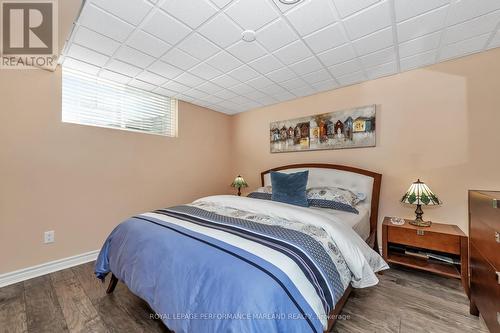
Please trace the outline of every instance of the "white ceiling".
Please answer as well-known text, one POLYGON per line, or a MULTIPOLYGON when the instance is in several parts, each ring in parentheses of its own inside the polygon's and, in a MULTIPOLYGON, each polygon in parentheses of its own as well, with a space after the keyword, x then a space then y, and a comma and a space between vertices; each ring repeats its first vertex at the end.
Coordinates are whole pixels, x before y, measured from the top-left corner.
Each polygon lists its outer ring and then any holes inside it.
POLYGON ((87 0, 66 45, 62 60, 66 66, 157 93, 173 97, 226 113, 232 114, 416 68, 500 46, 500 0, 303 0, 295 5, 284 5, 276 0, 87 0), (256 41, 248 43, 241 40, 241 32, 247 29, 256 30, 256 41))

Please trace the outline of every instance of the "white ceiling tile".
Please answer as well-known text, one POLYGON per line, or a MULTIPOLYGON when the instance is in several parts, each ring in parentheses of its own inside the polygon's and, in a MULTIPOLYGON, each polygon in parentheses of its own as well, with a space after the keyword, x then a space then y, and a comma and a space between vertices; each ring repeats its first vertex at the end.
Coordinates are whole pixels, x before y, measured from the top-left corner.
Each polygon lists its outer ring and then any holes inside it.
POLYGON ((108 37, 105 36, 88 29, 82 26, 80 26, 77 31, 74 38, 74 42, 84 46, 92 48, 92 49, 104 54, 110 56, 119 48, 121 44, 108 37))
POLYGON ((365 72, 369 79, 374 79, 394 74, 397 72, 397 66, 395 62, 392 62, 370 68, 366 69, 365 72))
POLYGON ((283 91, 282 93, 279 93, 275 95, 272 96, 279 101, 286 101, 294 99, 296 96, 291 93, 287 91, 283 91))
POLYGON ((335 18, 331 2, 330 0, 308 0, 286 13, 286 16, 301 36, 305 36, 311 33, 335 22, 335 18))
POLYGON ((149 66, 150 64, 154 62, 155 58, 154 58, 134 49, 127 46, 122 46, 115 54, 115 58, 136 66, 138 67, 145 68, 149 66))
POLYGON ((263 92, 256 90, 253 89, 252 91, 246 93, 245 95, 249 98, 255 100, 260 100, 267 97, 263 92))
POLYGON ((391 19, 389 3, 387 0, 365 9, 345 19, 344 20, 344 24, 348 34, 351 39, 357 39, 381 29, 388 27, 392 24, 391 19))
POLYGON ((338 87, 338 85, 334 80, 330 79, 331 80, 327 80, 312 84, 311 86, 318 92, 320 92, 334 89, 338 87))
POLYGON ((185 72, 179 76, 175 78, 175 82, 176 81, 182 84, 186 85, 190 87, 197 86, 203 83, 205 81, 187 72, 185 72))
POLYGON ((249 67, 250 66, 261 73, 265 74, 277 69, 281 68, 283 66, 276 58, 269 54, 264 56, 249 63, 249 67))
POLYGON ((248 66, 244 65, 228 73, 230 76, 242 82, 255 78, 259 76, 259 73, 254 70, 248 66))
POLYGON ((272 52, 298 39, 298 37, 284 20, 280 19, 275 21, 262 29, 263 30, 258 31, 256 37, 259 42, 263 44, 266 49, 272 52))
POLYGON ((302 87, 307 85, 307 83, 305 81, 298 77, 285 81, 280 83, 280 87, 281 86, 288 90, 297 88, 302 87))
POLYGON ((100 69, 100 67, 95 66, 78 60, 71 58, 67 57, 64 59, 63 66, 66 68, 68 68, 80 71, 88 74, 97 75, 100 69))
POLYGON ((115 59, 112 59, 106 66, 106 68, 112 71, 129 76, 133 77, 137 75, 141 72, 142 72, 142 69, 128 64, 115 59))
POLYGON ((358 72, 357 72, 338 77, 337 79, 340 83, 342 85, 350 85, 361 82, 366 80, 366 77, 362 71, 358 72))
POLYGON ((150 83, 154 85, 161 85, 167 82, 169 80, 167 79, 154 73, 146 71, 144 71, 137 76, 136 79, 150 83))
POLYGON ((227 88, 240 84, 241 82, 235 79, 230 76, 226 75, 222 75, 212 80, 212 82, 222 87, 227 88))
POLYGON ((442 60, 454 58, 464 56, 476 52, 480 51, 484 48, 489 37, 489 34, 486 34, 469 39, 455 43, 444 46, 441 51, 440 57, 442 60))
POLYGON ((128 83, 131 79, 132 78, 118 73, 107 70, 101 70, 100 74, 99 72, 99 77, 115 82, 121 83, 124 84, 128 83))
POLYGON ((296 41, 274 52, 275 56, 279 59, 286 64, 291 64, 302 60, 311 56, 312 54, 302 41, 296 41))
POLYGON ((300 1, 299 1, 294 4, 287 4, 283 3, 279 0, 272 0, 282 13, 284 13, 300 4, 300 1))
POLYGON ((268 0, 237 0, 224 11, 245 30, 248 29, 256 30, 278 17, 275 9, 271 5, 268 0))
POLYGON ((96 7, 89 4, 89 5, 84 6, 79 21, 80 24, 104 35, 114 39, 117 41, 122 42, 126 40, 126 39, 134 29, 133 26, 119 19, 96 7), (106 24, 102 24, 102 22, 106 22, 106 24))
POLYGON ((424 13, 431 10, 450 3, 450 0, 417 0, 419 1, 411 0, 398 0, 394 1, 396 20, 398 22, 400 22, 410 18, 424 13))
POLYGON ((395 51, 393 47, 392 47, 379 51, 363 56, 359 58, 363 66, 366 68, 372 67, 387 63, 396 60, 396 56, 395 51))
POLYGON ((343 0, 334 0, 334 2, 339 13, 341 17, 345 17, 350 15, 375 3, 381 1, 379 0, 347 0, 349 1, 343 0))
POLYGON ((314 56, 301 61, 300 61, 288 67, 298 75, 301 75, 310 73, 318 70, 324 67, 323 66, 314 56))
POLYGON ((214 78, 223 74, 222 72, 205 63, 202 63, 198 65, 189 70, 189 72, 193 74, 206 80, 210 80, 214 78))
POLYGON ((226 6, 228 4, 234 0, 211 0, 212 2, 220 8, 222 8, 226 6))
POLYGON ((173 48, 166 54, 161 58, 161 60, 172 65, 184 70, 187 70, 200 62, 190 55, 183 51, 178 48, 173 48))
POLYGON ((149 66, 148 70, 154 73, 162 76, 169 79, 172 79, 183 73, 183 71, 160 60, 158 60, 150 66, 149 66))
POLYGON ((296 75, 294 72, 289 69, 285 67, 271 72, 266 75, 268 78, 276 82, 282 82, 290 79, 295 77, 296 75))
POLYGON ((68 56, 91 64, 97 66, 101 67, 105 65, 109 58, 108 56, 104 55, 83 47, 75 44, 68 50, 68 56))
POLYGON ((155 36, 172 45, 177 43, 188 35, 192 31, 188 27, 176 20, 172 18, 165 13, 160 10, 158 10, 153 16, 146 21, 142 28, 145 31, 155 36))
MULTIPOLYGON (((161 6, 161 8, 174 17, 175 17, 192 28, 195 29, 217 12, 217 9, 206 0, 171 0, 164 2, 161 6)), ((121 0, 114 0, 119 1, 121 0)))
POLYGON ((236 95, 235 93, 229 90, 225 89, 222 90, 215 93, 213 93, 213 95, 223 99, 227 99, 235 97, 236 95))
POLYGON ((220 48, 205 38, 200 35, 196 33, 191 35, 181 42, 177 47, 178 47, 192 56, 198 59, 203 60, 207 59, 221 50, 220 48))
POLYGON ((288 91, 279 85, 275 84, 269 86, 268 86, 266 86, 264 91, 271 96, 275 98, 279 95, 283 94, 288 91))
POLYGON ((302 79, 307 82, 307 83, 312 84, 331 79, 331 76, 327 70, 321 69, 321 70, 310 73, 302 76, 302 79))
POLYGON ((393 32, 392 27, 388 27, 354 41, 352 43, 358 55, 364 55, 393 45, 394 41, 393 36, 393 32))
POLYGON ((342 45, 348 41, 343 32, 340 24, 337 23, 320 30, 304 38, 304 41, 308 44, 312 51, 317 53, 342 45))
POLYGON ((125 2, 122 0, 92 0, 92 3, 105 10, 134 25, 138 25, 153 7, 153 6, 146 1, 142 0, 128 0, 125 2))
POLYGON ((232 22, 224 13, 220 13, 208 22, 199 28, 198 31, 199 33, 210 40, 214 43, 223 48, 225 48, 240 40, 242 37, 242 29, 232 22))
POLYGON ((331 66, 337 64, 350 60, 356 57, 356 56, 352 47, 350 44, 345 44, 345 45, 329 50, 319 54, 318 56, 323 63, 327 66, 331 66))
POLYGON ((154 93, 165 96, 170 97, 176 96, 176 92, 172 91, 169 90, 161 87, 157 87, 153 90, 153 94, 154 93))
POLYGON ((197 89, 207 93, 209 94, 213 94, 217 92, 222 90, 223 88, 217 85, 210 82, 207 82, 197 87, 197 89))
POLYGON ((257 43, 251 43, 243 41, 240 41, 227 49, 227 51, 242 61, 247 63, 266 54, 266 51, 257 43))
MULTIPOLYGON (((239 84, 230 88, 230 90, 240 95, 246 95, 247 92, 254 91, 254 88, 244 83, 240 83, 242 84, 239 84)), ((236 97, 231 100, 234 100, 239 97, 236 97)))
POLYGON ((155 89, 157 87, 154 85, 140 80, 134 79, 127 84, 135 88, 142 89, 142 90, 151 91, 155 89))
POLYGON ((398 41, 403 42, 434 32, 443 28, 445 23, 447 12, 449 6, 445 6, 432 11, 421 15, 398 24, 397 26, 398 34, 398 41))
POLYGON ((257 89, 262 90, 266 87, 270 85, 274 84, 271 80, 266 77, 262 76, 260 76, 258 77, 248 81, 247 84, 257 89))
POLYGON ((162 87, 174 92, 179 93, 183 93, 191 89, 191 88, 187 86, 172 80, 162 85, 162 87))
POLYGON ((448 21, 448 25, 453 25, 478 16, 483 15, 492 11, 500 9, 500 1, 496 0, 462 0, 458 1, 453 1, 450 10, 448 21))
POLYGON ((210 95, 206 93, 196 89, 192 89, 184 93, 185 94, 189 96, 193 97, 196 99, 206 99, 210 97, 210 95))
POLYGON ((430 50, 437 49, 439 45, 441 37, 441 32, 436 32, 425 36, 410 40, 410 41, 403 43, 399 44, 399 54, 401 58, 409 57, 409 56, 425 52, 430 50))
POLYGON ((496 26, 500 23, 500 11, 497 11, 453 26, 446 29, 445 33, 443 37, 443 43, 448 44, 471 38, 475 36, 481 35, 486 33, 490 33, 495 30, 496 26))
POLYGON ((309 86, 305 86, 296 88, 290 90, 293 94, 299 97, 303 97, 311 95, 315 93, 316 91, 312 88, 309 86))
POLYGON ((158 38, 151 35, 143 31, 138 30, 131 36, 127 42, 127 46, 128 45, 134 48, 154 57, 159 57, 170 49, 170 45, 164 42, 158 38))
POLYGON ((498 47, 500 46, 500 31, 499 29, 496 33, 488 46, 489 49, 493 48, 498 47))
POLYGON ((336 77, 342 76, 351 73, 357 72, 362 70, 358 60, 356 59, 354 60, 350 60, 346 62, 342 63, 329 67, 330 72, 336 77))
POLYGON ((216 68, 224 72, 227 72, 232 70, 244 64, 239 60, 230 54, 224 51, 222 51, 206 61, 207 63, 216 68))
POLYGON ((436 58, 437 51, 435 50, 431 50, 433 51, 428 51, 423 53, 401 59, 400 62, 400 66, 402 71, 405 71, 432 64, 435 62, 436 58))

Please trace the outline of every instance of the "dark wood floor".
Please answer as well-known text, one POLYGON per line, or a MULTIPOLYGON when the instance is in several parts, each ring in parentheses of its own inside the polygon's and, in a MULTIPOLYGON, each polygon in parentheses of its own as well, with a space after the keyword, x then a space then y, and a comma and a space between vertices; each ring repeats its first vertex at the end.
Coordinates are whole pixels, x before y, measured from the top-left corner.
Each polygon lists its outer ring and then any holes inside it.
MULTIPOLYGON (((112 295, 105 295, 105 286, 93 277, 93 262, 6 287, 0 289, 0 332, 34 332, 38 333, 79 332, 169 332, 161 322, 150 318, 151 311, 146 303, 131 294, 121 282, 112 295)), ((468 314, 468 302, 458 281, 438 277, 434 275, 399 269, 392 269, 380 277, 380 284, 376 287, 360 290, 354 290, 343 311, 344 319, 338 321, 334 328, 334 332, 486 332, 486 328, 478 318, 468 314)))

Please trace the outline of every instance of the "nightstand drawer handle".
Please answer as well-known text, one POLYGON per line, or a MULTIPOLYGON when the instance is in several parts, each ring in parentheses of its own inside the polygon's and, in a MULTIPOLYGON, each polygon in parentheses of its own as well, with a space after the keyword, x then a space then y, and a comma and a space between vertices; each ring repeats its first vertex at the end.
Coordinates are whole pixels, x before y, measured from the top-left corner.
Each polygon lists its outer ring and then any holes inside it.
POLYGON ((500 232, 496 231, 498 232, 495 232, 495 239, 497 243, 500 243, 500 232))
POLYGON ((425 235, 425 231, 420 229, 418 229, 417 228, 416 233, 418 236, 422 236, 425 235))
POLYGON ((497 277, 497 281, 499 285, 500 283, 500 272, 496 272, 497 277))

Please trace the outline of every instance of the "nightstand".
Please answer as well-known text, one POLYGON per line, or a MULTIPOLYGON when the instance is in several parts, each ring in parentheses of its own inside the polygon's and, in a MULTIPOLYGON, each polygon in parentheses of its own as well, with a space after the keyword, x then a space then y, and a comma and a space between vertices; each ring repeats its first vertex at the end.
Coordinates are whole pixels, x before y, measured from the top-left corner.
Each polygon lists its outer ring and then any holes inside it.
POLYGON ((386 262, 434 273, 447 277, 461 279, 463 287, 467 295, 469 295, 468 254, 468 238, 458 226, 454 225, 442 224, 433 222, 430 227, 419 227, 409 224, 409 220, 405 220, 405 224, 401 225, 396 225, 392 224, 389 217, 384 217, 382 232, 383 250, 383 256, 386 262))

